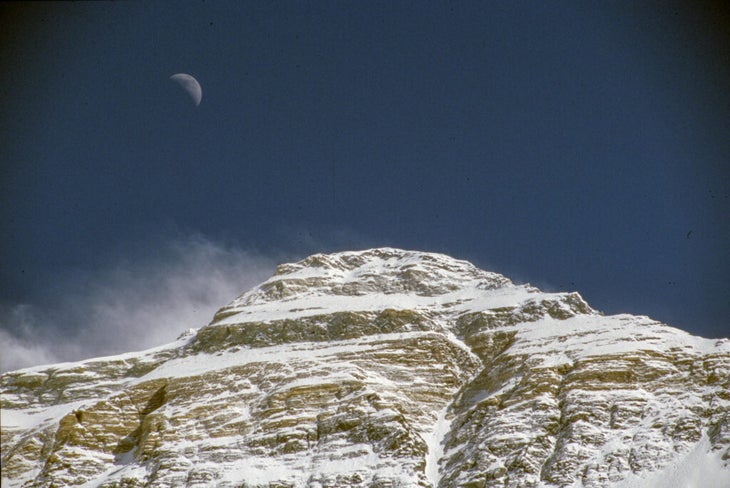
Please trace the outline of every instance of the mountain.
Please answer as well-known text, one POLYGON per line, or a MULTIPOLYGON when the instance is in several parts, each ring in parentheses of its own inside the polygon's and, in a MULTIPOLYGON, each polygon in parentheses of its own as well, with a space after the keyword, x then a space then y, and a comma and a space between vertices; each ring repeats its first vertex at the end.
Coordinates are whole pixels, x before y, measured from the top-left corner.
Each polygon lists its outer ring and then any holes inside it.
POLYGON ((385 248, 307 257, 298 263, 279 265, 274 276, 219 310, 207 326, 184 333, 176 342, 147 351, 14 371, 2 375, 2 486, 166 487, 171 486, 272 487, 613 487, 730 486, 730 341, 702 339, 645 317, 626 315, 605 316, 591 308, 577 293, 547 293, 443 255, 385 248))

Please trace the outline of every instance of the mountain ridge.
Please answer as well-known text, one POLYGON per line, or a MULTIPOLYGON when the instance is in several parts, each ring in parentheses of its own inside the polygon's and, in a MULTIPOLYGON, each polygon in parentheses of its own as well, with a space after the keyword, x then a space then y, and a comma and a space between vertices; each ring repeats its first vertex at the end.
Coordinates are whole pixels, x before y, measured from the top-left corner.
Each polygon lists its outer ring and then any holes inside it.
POLYGON ((688 467, 679 475, 671 470, 692 456, 724 487, 730 478, 730 341, 699 338, 644 317, 628 315, 605 316, 592 309, 578 293, 547 293, 441 254, 381 248, 311 256, 299 262, 280 265, 272 277, 220 309, 206 327, 185 333, 174 343, 142 352, 20 370, 2 375, 3 486, 83 485, 88 486, 467 486, 631 486, 657 479, 687 480, 697 474, 688 467))

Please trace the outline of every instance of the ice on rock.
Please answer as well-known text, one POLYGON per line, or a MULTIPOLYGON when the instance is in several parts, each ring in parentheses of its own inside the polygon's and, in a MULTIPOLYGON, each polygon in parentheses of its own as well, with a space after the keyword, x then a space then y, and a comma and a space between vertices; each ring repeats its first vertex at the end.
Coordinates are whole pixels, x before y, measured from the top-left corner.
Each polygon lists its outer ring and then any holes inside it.
POLYGON ((175 486, 286 487, 591 487, 730 486, 730 341, 702 339, 641 316, 602 316, 575 293, 546 293, 444 255, 385 248, 315 256, 280 266, 274 276, 219 310, 208 326, 183 333, 176 342, 147 351, 14 371, 2 375, 2 486, 169 487, 175 486))

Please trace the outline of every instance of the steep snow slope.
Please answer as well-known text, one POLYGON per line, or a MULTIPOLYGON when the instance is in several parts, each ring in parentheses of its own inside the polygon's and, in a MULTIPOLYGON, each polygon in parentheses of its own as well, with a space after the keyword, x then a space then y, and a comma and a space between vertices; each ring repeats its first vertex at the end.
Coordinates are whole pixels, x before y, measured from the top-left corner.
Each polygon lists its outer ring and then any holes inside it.
POLYGON ((2 376, 2 486, 265 486, 269 487, 408 486, 476 487, 505 486, 730 486, 730 341, 698 338, 645 317, 623 315, 606 317, 591 309, 577 293, 544 293, 444 255, 386 249, 312 256, 298 263, 281 265, 274 276, 220 310, 208 326, 184 334, 177 342, 148 351, 16 371, 2 376))

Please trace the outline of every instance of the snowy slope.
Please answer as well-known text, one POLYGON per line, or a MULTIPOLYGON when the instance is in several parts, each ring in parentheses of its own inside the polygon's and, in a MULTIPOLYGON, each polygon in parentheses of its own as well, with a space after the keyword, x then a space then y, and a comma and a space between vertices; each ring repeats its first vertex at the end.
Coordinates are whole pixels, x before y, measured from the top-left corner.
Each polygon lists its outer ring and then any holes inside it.
POLYGON ((175 343, 142 352, 10 372, 2 376, 2 486, 422 486, 426 487, 551 486, 730 486, 730 341, 702 339, 643 317, 624 315, 605 317, 589 307, 577 293, 545 293, 443 255, 385 248, 310 257, 298 263, 281 265, 274 276, 221 309, 208 326, 186 333, 175 343))

